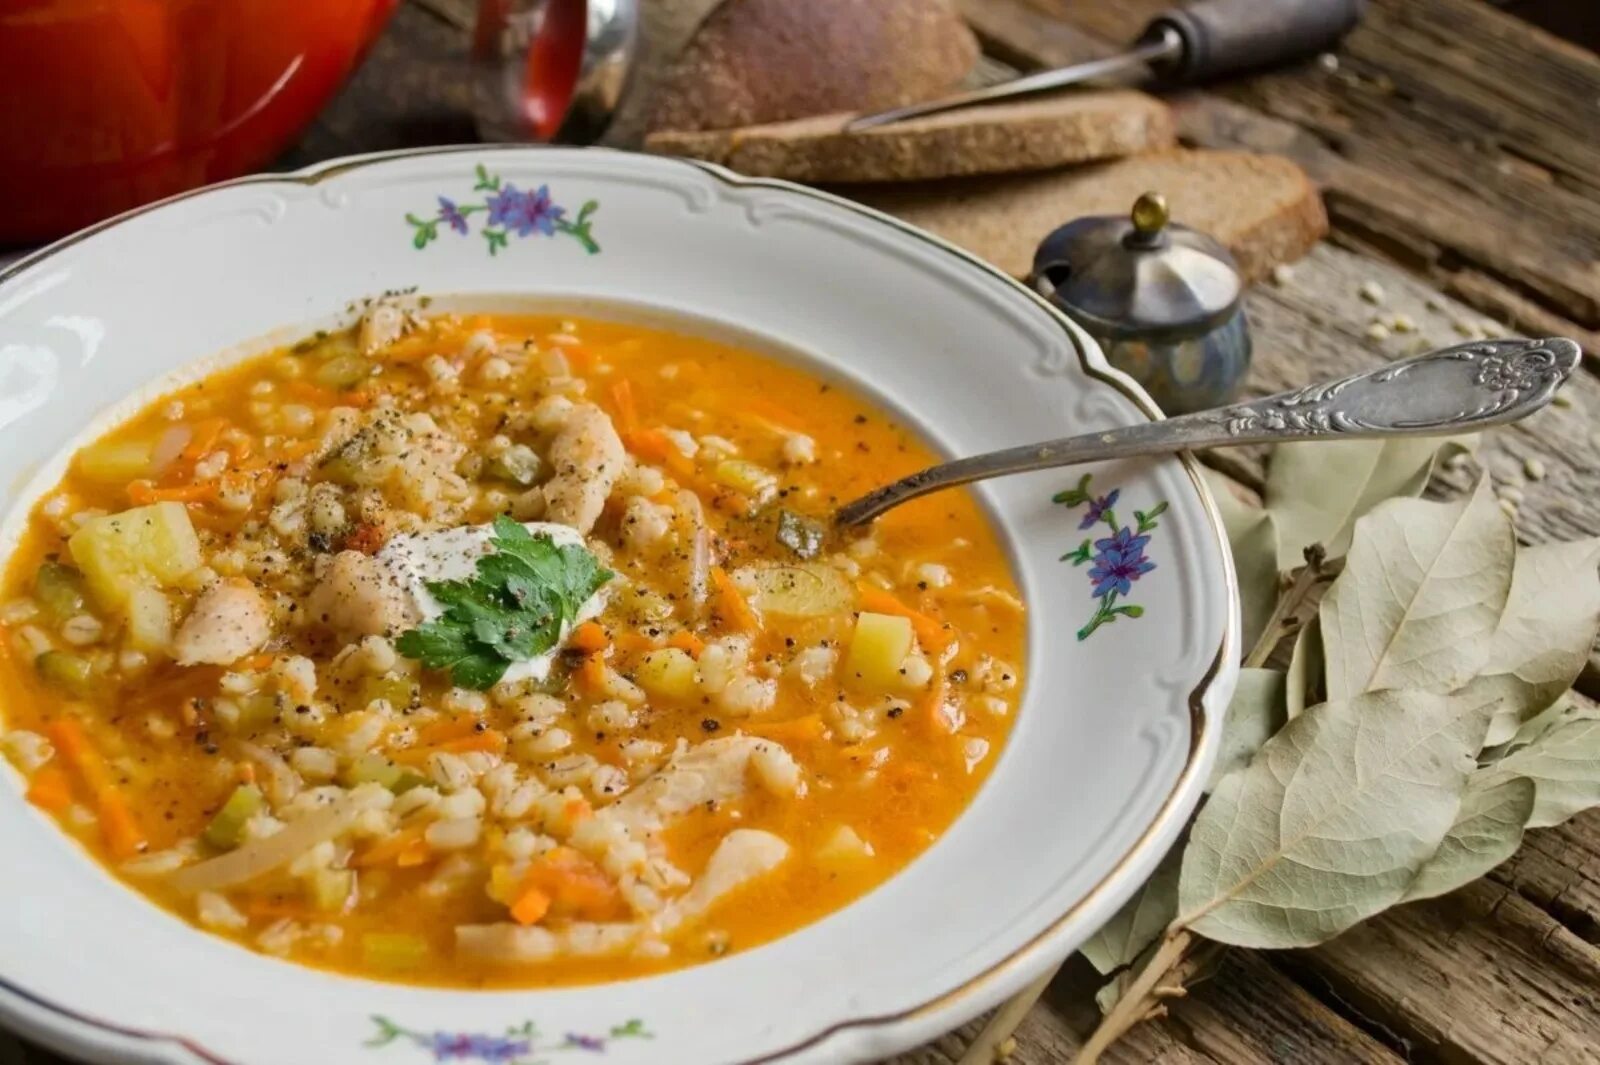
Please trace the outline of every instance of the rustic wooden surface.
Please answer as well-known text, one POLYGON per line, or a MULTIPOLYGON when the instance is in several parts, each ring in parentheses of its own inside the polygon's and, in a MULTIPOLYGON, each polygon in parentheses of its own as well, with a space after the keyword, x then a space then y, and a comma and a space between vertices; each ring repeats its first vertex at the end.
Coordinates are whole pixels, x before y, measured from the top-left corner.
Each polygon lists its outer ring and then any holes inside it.
MULTIPOLYGON (((1332 58, 1174 98, 1186 140, 1276 152, 1296 158, 1322 185, 1335 229, 1331 239, 1278 284, 1262 286, 1248 297, 1258 350, 1251 388, 1261 394, 1459 337, 1459 328, 1488 321, 1519 332, 1571 334, 1600 354, 1600 59, 1511 15, 1521 7, 1553 26, 1591 26, 1574 2, 1458 0, 1372 0, 1366 22, 1332 58), (1416 320, 1419 331, 1374 342, 1366 333, 1376 314, 1397 312, 1416 320), (1384 287, 1387 306, 1375 308, 1356 292, 1368 280, 1384 287)), ((1105 1060, 1199 1065, 1600 1062, 1600 812, 1530 835, 1521 852, 1489 877, 1450 896, 1399 908, 1318 949, 1275 954, 1233 953, 1166 1018, 1135 1029, 1105 1060)), ((289 167, 345 153, 473 139, 469 86, 462 73, 468 0, 409 0, 344 94, 282 163, 289 167)), ((1519 533, 1528 543, 1600 533, 1600 380, 1585 374, 1571 391, 1576 402, 1486 437, 1473 464, 1443 472, 1431 492, 1458 493, 1484 468, 1519 504, 1519 533)), ((993 55, 1019 68, 1104 53, 1170 0, 959 0, 993 55)), ((1016 1032, 1015 1065, 1065 1062, 1094 1022, 1094 973, 1074 959, 1016 1032)), ((896 1060, 895 1065, 953 1065, 982 1021, 896 1060)), ((59 1059, 0 1037, 0 1064, 54 1065, 59 1059)), ((1235 452, 1215 462, 1246 483, 1260 484, 1259 456, 1235 452)), ((1589 698, 1600 698, 1599 657, 1579 684, 1589 698)))

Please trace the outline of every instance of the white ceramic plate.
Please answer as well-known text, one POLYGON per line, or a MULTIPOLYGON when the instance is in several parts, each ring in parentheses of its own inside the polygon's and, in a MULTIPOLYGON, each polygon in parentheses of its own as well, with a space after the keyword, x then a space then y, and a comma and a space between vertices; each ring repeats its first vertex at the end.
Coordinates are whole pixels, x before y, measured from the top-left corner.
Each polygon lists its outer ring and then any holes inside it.
MULTIPOLYGON (((555 991, 467 992, 390 985, 299 968, 199 932, 119 885, 22 798, 18 774, 0 769, 0 1019, 63 1052, 98 1061, 413 1065, 430 1061, 534 1062, 553 1044, 613 1065, 868 1061, 939 1035, 1021 988, 1089 935, 1153 868, 1199 797, 1237 670, 1236 608, 1221 528, 1191 460, 1170 459, 1088 467, 1097 496, 1114 490, 1127 561, 1149 561, 1107 604, 1112 620, 1079 637, 1098 612, 1093 564, 1061 557, 1108 529, 1083 531, 1088 509, 1051 502, 1081 471, 1035 473, 981 486, 1030 604, 1026 695, 1013 735, 985 788, 948 833, 903 873, 848 908, 781 940, 707 965, 639 980, 555 991)), ((341 315, 351 300, 399 288, 460 296, 467 302, 589 304, 590 313, 676 319, 688 329, 729 333, 857 383, 922 426, 936 445, 954 455, 1150 419, 1154 405, 1078 330, 1022 286, 926 234, 826 194, 677 161, 599 151, 468 148, 346 160, 292 176, 250 178, 175 199, 81 234, 0 273, 1 550, 9 554, 29 505, 58 478, 70 447, 201 362, 289 338, 341 315), (517 215, 532 203, 522 193, 547 186, 566 223, 548 234, 517 215), (496 206, 456 219, 441 201, 496 206)))

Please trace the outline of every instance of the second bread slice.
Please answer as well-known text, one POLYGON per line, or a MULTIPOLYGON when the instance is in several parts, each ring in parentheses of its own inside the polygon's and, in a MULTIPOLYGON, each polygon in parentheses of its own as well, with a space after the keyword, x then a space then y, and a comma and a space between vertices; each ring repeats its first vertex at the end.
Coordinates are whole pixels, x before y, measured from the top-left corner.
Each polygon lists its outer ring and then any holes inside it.
POLYGON ((1169 110, 1157 99, 1135 91, 1072 92, 1047 98, 964 109, 855 132, 843 128, 853 115, 830 115, 730 130, 656 132, 647 137, 645 149, 660 154, 682 155, 718 163, 743 174, 818 183, 894 182, 1037 170, 1122 157, 1172 145, 1176 134, 1169 110))

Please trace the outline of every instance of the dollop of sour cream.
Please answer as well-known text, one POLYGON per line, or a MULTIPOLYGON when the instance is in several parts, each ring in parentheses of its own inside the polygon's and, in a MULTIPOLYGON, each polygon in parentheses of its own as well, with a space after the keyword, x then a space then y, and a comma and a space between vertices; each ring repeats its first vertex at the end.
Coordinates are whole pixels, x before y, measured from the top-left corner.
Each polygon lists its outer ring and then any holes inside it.
MULTIPOLYGON (((444 614, 444 606, 427 590, 427 582, 469 579, 475 575, 477 560, 493 552, 493 526, 484 524, 425 533, 393 536, 374 557, 385 577, 408 601, 423 624, 444 614)), ((530 679, 540 681, 546 679, 557 656, 575 625, 598 615, 605 605, 603 588, 586 600, 573 620, 564 624, 558 642, 548 651, 533 658, 509 664, 501 683, 530 679)), ((533 536, 547 536, 558 545, 586 546, 582 535, 568 525, 532 521, 523 525, 533 536)))

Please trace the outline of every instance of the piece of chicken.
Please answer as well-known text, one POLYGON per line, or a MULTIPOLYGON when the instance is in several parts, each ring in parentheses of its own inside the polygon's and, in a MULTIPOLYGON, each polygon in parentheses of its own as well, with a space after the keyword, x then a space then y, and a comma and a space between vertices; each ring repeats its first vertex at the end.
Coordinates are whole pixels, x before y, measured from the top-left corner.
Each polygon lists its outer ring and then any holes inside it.
POLYGON ((542 488, 545 520, 570 526, 585 534, 591 530, 624 468, 626 460, 625 448, 609 417, 598 407, 588 403, 575 405, 551 443, 548 455, 554 474, 542 488))
POLYGON ((180 665, 212 664, 228 665, 259 650, 272 636, 272 613, 266 599, 247 581, 241 579, 215 583, 201 595, 177 632, 174 640, 175 658, 180 665))
POLYGON ((367 635, 393 635, 413 626, 421 617, 403 590, 374 558, 356 551, 345 550, 334 556, 309 596, 306 606, 311 624, 328 629, 347 644, 367 635))
POLYGON ((788 795, 798 785, 799 767, 781 744, 751 736, 737 735, 702 743, 675 754, 665 766, 645 780, 619 801, 599 811, 599 817, 622 824, 635 839, 655 834, 676 818, 701 805, 735 800, 744 794, 750 777, 775 794, 788 795))
POLYGON ((747 883, 770 872, 787 858, 791 848, 784 840, 769 832, 753 829, 737 829, 725 836, 713 853, 705 869, 688 891, 668 905, 654 921, 659 933, 667 934, 684 924, 699 918, 726 895, 747 883))

